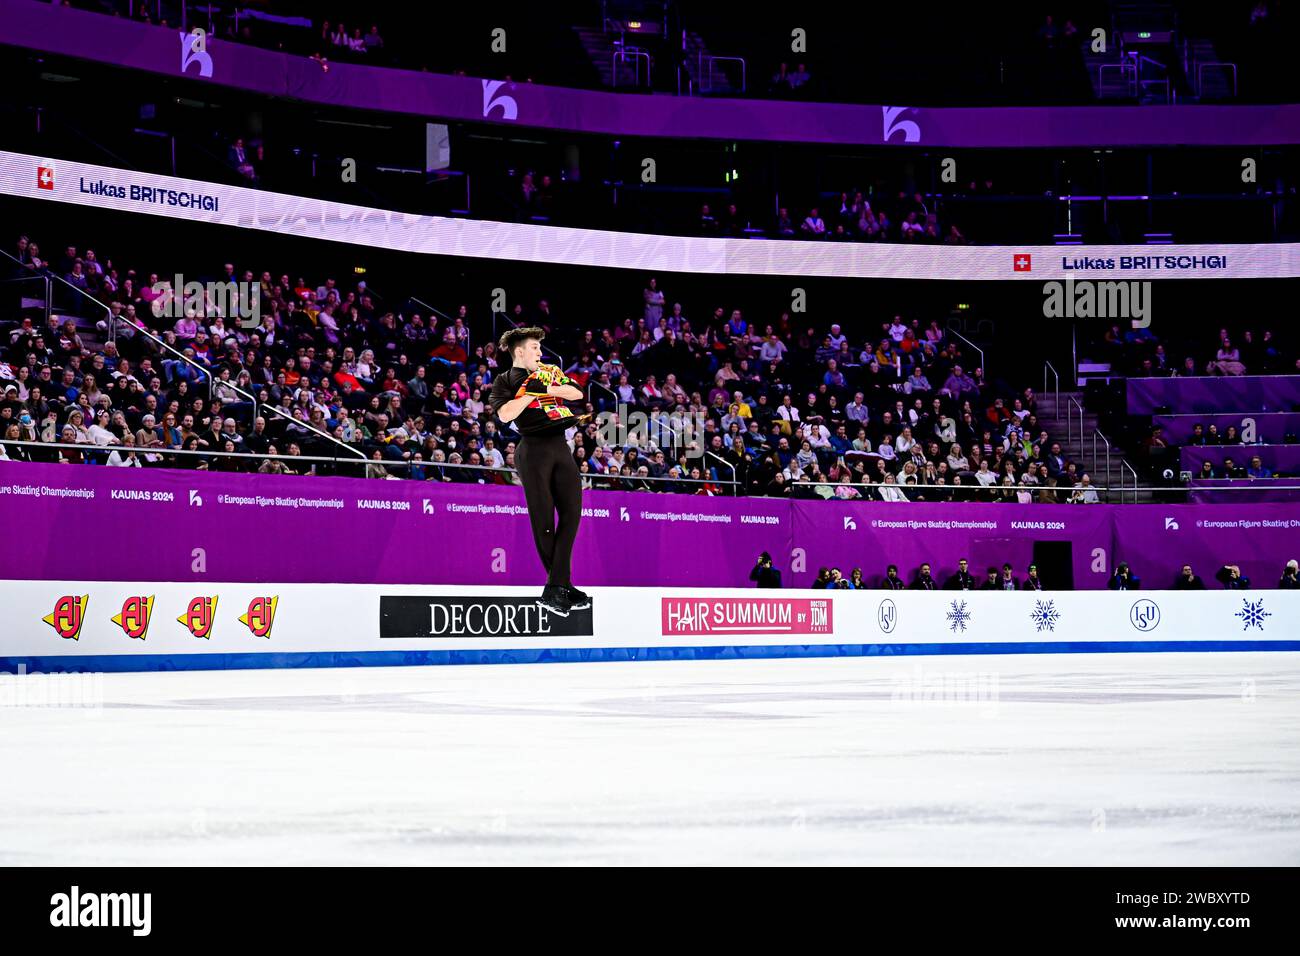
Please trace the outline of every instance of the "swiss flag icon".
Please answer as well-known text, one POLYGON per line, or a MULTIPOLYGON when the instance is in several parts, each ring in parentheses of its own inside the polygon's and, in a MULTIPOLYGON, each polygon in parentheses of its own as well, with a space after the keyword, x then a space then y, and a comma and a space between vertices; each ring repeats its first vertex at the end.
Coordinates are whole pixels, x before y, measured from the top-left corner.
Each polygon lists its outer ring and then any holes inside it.
POLYGON ((52 190, 54 187, 54 171, 53 167, 47 166, 38 166, 37 177, 37 184, 39 189, 52 190))
POLYGON ((1013 256, 1013 271, 1032 271, 1031 258, 1030 254, 1021 253, 1013 256))

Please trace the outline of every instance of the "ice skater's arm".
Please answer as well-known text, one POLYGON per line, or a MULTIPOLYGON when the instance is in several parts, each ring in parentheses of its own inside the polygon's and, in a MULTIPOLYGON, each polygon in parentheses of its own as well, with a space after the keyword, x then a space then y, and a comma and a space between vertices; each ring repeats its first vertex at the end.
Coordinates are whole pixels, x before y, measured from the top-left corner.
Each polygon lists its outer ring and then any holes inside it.
POLYGON ((517 418, 527 406, 535 400, 535 395, 527 394, 522 397, 510 400, 501 405, 497 411, 497 417, 504 422, 510 422, 517 418))
POLYGON ((553 384, 548 387, 547 394, 552 396, 556 396, 566 400, 576 401, 584 398, 584 393, 576 387, 570 384, 561 385, 553 384))

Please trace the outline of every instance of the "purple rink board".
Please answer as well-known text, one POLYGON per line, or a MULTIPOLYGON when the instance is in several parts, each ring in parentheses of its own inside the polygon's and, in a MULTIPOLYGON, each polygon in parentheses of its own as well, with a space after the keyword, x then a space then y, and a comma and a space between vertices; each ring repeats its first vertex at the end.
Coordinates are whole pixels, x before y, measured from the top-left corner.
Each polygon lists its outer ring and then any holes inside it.
POLYGON ((1287 560, 1300 557, 1300 506, 1272 503, 1153 505, 1123 508, 1123 520, 1116 523, 1115 560, 1127 560, 1141 576, 1144 587, 1150 589, 1171 587, 1184 562, 1189 563, 1211 590, 1219 587, 1212 577, 1223 564, 1238 564, 1256 589, 1276 588, 1287 560))
POLYGON ((1010 561, 1019 580, 1034 557, 1035 541, 1071 541, 1071 559, 1075 589, 1104 587, 1109 573, 1092 570, 1094 548, 1110 552, 1113 534, 1114 507, 1061 505, 823 502, 794 500, 793 547, 805 549, 808 568, 814 574, 821 565, 839 567, 846 577, 854 566, 862 566, 865 580, 872 586, 885 574, 888 563, 898 564, 900 576, 910 583, 920 563, 928 561, 939 584, 956 570, 958 559, 967 558, 973 575, 981 582, 988 567, 1010 561))
POLYGON ((1274 479, 1218 479, 1202 480, 1194 479, 1188 484, 1190 501, 1200 504, 1232 504, 1266 502, 1300 502, 1300 479, 1292 478, 1274 479))
POLYGON ((1256 440, 1266 443, 1282 443, 1288 434, 1300 435, 1300 412, 1269 412, 1265 413, 1235 413, 1181 414, 1159 415, 1153 418, 1152 425, 1164 428, 1164 438, 1172 444, 1181 445, 1190 442, 1195 424, 1203 424, 1205 432, 1213 424, 1221 437, 1229 426, 1235 426, 1240 436, 1244 438, 1248 428, 1253 428, 1256 440))
POLYGON ((1226 376, 1134 378, 1127 379, 1127 409, 1130 414, 1144 415, 1151 414, 1160 406, 1167 406, 1171 412, 1188 413, 1206 413, 1232 410, 1245 412, 1250 411, 1288 412, 1300 406, 1300 376, 1226 376))
POLYGON ((171 29, 28 0, 0 0, 0 42, 94 61, 314 103, 416 115, 426 118, 554 129, 608 135, 929 147, 1070 147, 1162 145, 1276 145, 1300 142, 1300 105, 1221 105, 940 108, 643 95, 583 90, 332 62, 327 72, 313 60, 210 37, 203 52, 191 51, 189 38, 175 25, 171 29))
MULTIPOLYGON (((522 488, 355 478, 251 475, 164 469, 122 469, 109 466, 0 463, 0 523, 7 546, 0 549, 0 578, 172 581, 211 580, 228 581, 482 584, 486 583, 539 584, 545 581, 527 519, 522 488), (193 549, 204 548, 206 571, 192 570, 193 549)), ((574 580, 602 585, 743 586, 760 551, 778 553, 789 540, 789 504, 779 500, 603 492, 586 492, 573 563, 574 580)))
POLYGON ((1216 469, 1221 469, 1226 459, 1231 457, 1236 467, 1248 467, 1252 457, 1259 456, 1263 467, 1272 472, 1295 474, 1300 472, 1300 445, 1251 445, 1185 446, 1179 450, 1181 469, 1198 473, 1204 461, 1210 461, 1216 469))
MULTIPOLYGON (((543 580, 519 488, 403 481, 258 475, 0 462, 0 521, 6 546, 0 549, 0 579, 454 584, 540 584, 543 580)), ((861 503, 588 491, 574 557, 574 580, 596 586, 744 587, 759 552, 771 552, 787 586, 808 586, 820 565, 861 566, 872 582, 895 562, 909 581, 920 562, 929 561, 941 580, 966 556, 976 572, 1009 559, 1021 577, 1037 542, 1068 542, 1076 589, 1103 588, 1114 560, 1126 559, 1157 584, 1184 555, 1197 560, 1198 574, 1226 561, 1241 563, 1262 584, 1300 550, 1300 508, 1293 505, 1216 506, 861 503), (1228 533, 1229 522, 1249 519, 1240 534, 1228 533)))

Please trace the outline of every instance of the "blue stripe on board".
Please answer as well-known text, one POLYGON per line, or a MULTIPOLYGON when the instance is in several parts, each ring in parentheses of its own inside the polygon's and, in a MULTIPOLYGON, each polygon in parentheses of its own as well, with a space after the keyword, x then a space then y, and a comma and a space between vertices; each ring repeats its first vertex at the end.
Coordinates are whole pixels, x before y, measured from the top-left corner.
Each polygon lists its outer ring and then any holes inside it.
POLYGON ((564 648, 286 653, 212 653, 185 655, 89 655, 0 657, 0 669, 11 674, 24 665, 28 673, 75 671, 153 671, 484 664, 556 663, 627 661, 772 659, 787 658, 1027 654, 1193 652, 1300 651, 1300 640, 1226 640, 1214 641, 1017 642, 969 643, 756 645, 601 648, 564 648))

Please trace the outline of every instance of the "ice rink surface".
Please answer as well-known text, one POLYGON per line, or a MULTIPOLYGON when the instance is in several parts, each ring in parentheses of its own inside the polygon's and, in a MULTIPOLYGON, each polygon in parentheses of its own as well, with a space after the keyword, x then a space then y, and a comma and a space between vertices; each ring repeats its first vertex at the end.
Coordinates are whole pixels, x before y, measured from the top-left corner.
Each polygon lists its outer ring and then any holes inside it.
POLYGON ((1300 864, 1300 654, 1230 653, 852 658, 106 674, 99 709, 0 707, 0 864, 268 864, 969 864, 1124 865, 1300 864))

